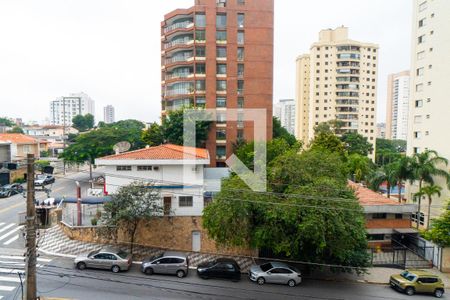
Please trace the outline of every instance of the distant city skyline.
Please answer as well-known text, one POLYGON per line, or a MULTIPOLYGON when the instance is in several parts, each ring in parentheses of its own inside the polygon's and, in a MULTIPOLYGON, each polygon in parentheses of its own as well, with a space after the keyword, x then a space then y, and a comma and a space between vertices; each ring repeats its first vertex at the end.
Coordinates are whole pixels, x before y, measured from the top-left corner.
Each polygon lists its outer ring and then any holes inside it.
MULTIPOLYGON (((117 109, 116 119, 132 118, 147 122, 160 120, 161 105, 160 76, 160 25, 165 13, 179 7, 191 7, 195 0, 174 0, 161 2, 156 5, 148 1, 138 0, 131 2, 98 0, 94 2, 90 1, 62 2, 53 0, 33 1, 28 0, 22 1, 5 0, 0 3, 0 26, 13 29, 0 32, 3 46, 0 50, 0 78, 4 84, 0 95, 1 115, 41 122, 48 116, 48 103, 57 97, 76 91, 83 91, 96 100, 97 111, 95 120, 102 120, 102 107, 111 104, 117 109)), ((387 74, 410 68, 410 46, 412 7, 410 0, 389 1, 321 0, 307 3, 284 0, 276 0, 275 8, 274 103, 279 99, 295 98, 295 60, 299 53, 308 53, 311 41, 315 41, 320 30, 345 25, 351 30, 352 38, 379 44, 380 49, 377 122, 384 122, 386 108, 387 74)))

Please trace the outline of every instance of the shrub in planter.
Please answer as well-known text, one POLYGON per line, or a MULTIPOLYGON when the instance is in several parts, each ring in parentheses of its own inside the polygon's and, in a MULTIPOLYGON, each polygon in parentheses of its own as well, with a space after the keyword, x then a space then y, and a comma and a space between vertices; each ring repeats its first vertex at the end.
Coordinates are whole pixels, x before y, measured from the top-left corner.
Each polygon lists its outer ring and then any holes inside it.
POLYGON ((92 218, 91 220, 91 224, 92 226, 96 226, 98 222, 97 218, 92 218))

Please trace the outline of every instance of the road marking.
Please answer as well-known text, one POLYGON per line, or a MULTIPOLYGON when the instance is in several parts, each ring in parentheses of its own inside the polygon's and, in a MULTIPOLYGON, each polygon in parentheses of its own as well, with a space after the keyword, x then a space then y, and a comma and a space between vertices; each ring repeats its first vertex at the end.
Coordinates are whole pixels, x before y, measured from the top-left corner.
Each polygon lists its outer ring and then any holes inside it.
POLYGON ((12 223, 8 225, 1 229, 0 228, 0 233, 15 225, 16 224, 12 223))
POLYGON ((0 261, 0 264, 7 264, 17 266, 24 266, 25 264, 26 263, 16 262, 4 261, 0 261))
POLYGON ((0 285, 0 291, 11 291, 15 289, 17 287, 13 286, 6 286, 0 285))
MULTIPOLYGON (((0 255, 0 258, 5 259, 22 260, 22 262, 25 258, 26 257, 20 256, 12 256, 4 255, 0 255)), ((50 259, 42 258, 38 257, 37 260, 38 261, 45 262, 49 262, 52 260, 50 259)))
POLYGON ((1 209, 0 208, 0 213, 3 213, 14 208, 25 205, 25 200, 24 202, 20 202, 8 207, 1 209))
POLYGON ((20 279, 15 277, 12 277, 0 276, 0 281, 14 282, 19 283, 20 283, 20 279))
POLYGON ((0 222, 0 226, 4 225, 5 223, 4 222, 0 222))
POLYGON ((0 268, 0 273, 16 274, 21 273, 21 274, 25 272, 23 270, 15 269, 0 268))
POLYGON ((0 237, 0 241, 13 234, 20 229, 20 227, 16 227, 16 228, 12 230, 0 237))
POLYGON ((8 245, 17 240, 18 239, 18 235, 15 235, 17 236, 13 237, 7 241, 2 244, 4 245, 8 245))

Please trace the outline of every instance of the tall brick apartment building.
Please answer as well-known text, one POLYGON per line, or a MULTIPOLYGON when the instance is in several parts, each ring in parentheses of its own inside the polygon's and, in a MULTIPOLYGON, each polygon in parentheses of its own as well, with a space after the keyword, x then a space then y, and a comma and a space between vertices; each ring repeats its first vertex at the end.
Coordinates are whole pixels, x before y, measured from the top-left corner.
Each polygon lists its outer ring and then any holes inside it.
POLYGON ((232 153, 234 143, 240 139, 253 140, 253 122, 242 121, 242 114, 238 112, 237 121, 226 121, 227 109, 267 109, 267 138, 271 140, 272 134, 273 65, 273 34, 274 0, 196 0, 193 7, 186 9, 178 9, 166 14, 161 25, 162 115, 186 105, 218 110, 217 121, 212 126, 206 146, 211 156, 211 166, 224 166, 226 158, 232 153))

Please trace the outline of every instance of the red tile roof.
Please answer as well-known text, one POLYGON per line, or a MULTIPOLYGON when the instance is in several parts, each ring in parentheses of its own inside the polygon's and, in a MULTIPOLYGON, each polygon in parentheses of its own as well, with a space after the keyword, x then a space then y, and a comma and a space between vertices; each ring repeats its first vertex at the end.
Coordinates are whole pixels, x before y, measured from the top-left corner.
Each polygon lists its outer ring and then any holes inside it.
POLYGON ((110 160, 120 160, 124 159, 129 160, 181 160, 185 158, 188 159, 209 159, 209 155, 206 149, 190 147, 186 147, 177 145, 169 144, 163 144, 165 145, 156 146, 122 153, 99 158, 99 159, 110 160), (193 152, 196 155, 192 155, 193 152))
POLYGON ((359 201, 360 205, 364 206, 387 205, 398 205, 402 204, 397 201, 388 198, 380 194, 358 184, 351 181, 349 181, 348 186, 354 190, 357 197, 359 201))
POLYGON ((9 133, 3 133, 5 134, 0 134, 0 141, 3 142, 9 142, 15 144, 36 144, 37 142, 38 141, 34 138, 23 134, 9 133))

